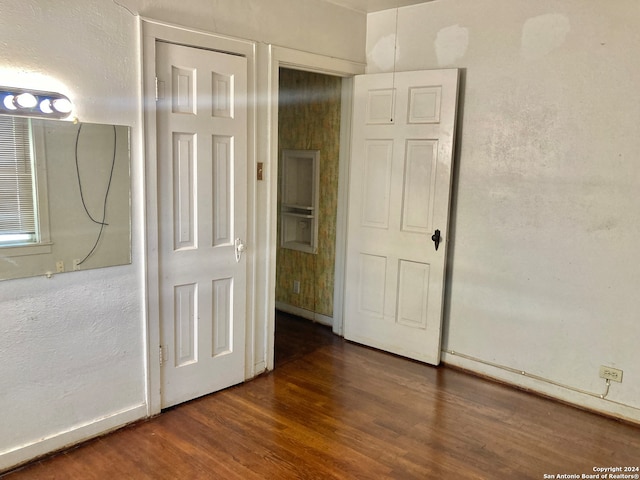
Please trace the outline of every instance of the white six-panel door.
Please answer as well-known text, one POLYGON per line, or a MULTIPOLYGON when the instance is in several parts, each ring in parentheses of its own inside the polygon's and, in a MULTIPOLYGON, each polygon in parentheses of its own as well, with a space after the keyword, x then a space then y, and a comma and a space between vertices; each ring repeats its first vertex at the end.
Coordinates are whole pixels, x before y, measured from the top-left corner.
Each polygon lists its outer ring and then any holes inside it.
POLYGON ((162 350, 161 393, 164 408, 244 381, 246 285, 246 261, 243 252, 247 213, 247 66, 245 58, 201 49, 157 42, 156 55, 158 94, 157 111, 160 316, 162 350))
POLYGON ((355 76, 352 148, 349 191, 344 330, 346 339, 436 365, 440 362, 441 325, 453 149, 458 81, 458 70, 439 70, 355 76), (436 251, 433 238, 438 229, 442 241, 436 251))

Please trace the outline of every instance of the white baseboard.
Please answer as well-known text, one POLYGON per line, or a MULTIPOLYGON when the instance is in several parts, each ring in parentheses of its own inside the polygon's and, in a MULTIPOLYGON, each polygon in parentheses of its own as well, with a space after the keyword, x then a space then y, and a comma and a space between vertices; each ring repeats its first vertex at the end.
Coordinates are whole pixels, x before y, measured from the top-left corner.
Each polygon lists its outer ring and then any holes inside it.
POLYGON ((13 468, 47 454, 66 448, 84 441, 107 433, 125 425, 141 419, 147 417, 147 407, 145 403, 106 416, 81 425, 75 426, 65 431, 45 437, 28 444, 22 445, 0 453, 0 473, 13 468))
POLYGON ((557 385, 552 382, 530 376, 525 373, 519 374, 496 365, 491 365, 479 360, 464 356, 460 356, 459 352, 450 352, 442 351, 442 362, 447 365, 454 366, 470 372, 508 384, 573 405, 577 407, 620 419, 635 424, 640 424, 640 409, 618 402, 601 398, 557 385))
POLYGON ((288 313, 328 326, 333 327, 333 318, 328 316, 324 315, 294 306, 280 302, 275 302, 276 309, 288 313))

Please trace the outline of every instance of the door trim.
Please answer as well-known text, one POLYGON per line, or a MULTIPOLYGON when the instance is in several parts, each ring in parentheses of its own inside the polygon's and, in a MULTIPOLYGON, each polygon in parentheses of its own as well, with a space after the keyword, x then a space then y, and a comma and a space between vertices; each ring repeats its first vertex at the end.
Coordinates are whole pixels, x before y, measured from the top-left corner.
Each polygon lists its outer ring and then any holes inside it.
POLYGON ((266 368, 271 371, 274 367, 275 307, 277 229, 278 127, 279 69, 281 67, 343 77, 341 133, 339 168, 338 205, 336 233, 336 258, 335 265, 333 329, 335 334, 342 335, 343 327, 343 306, 346 245, 346 218, 350 137, 353 76, 365 73, 365 64, 296 50, 284 47, 268 46, 268 71, 267 112, 269 129, 268 168, 268 196, 269 202, 267 244, 268 257, 267 274, 268 278, 266 284, 268 299, 267 305, 266 346, 266 368))
MULTIPOLYGON (((140 17, 142 56, 142 120, 144 134, 143 157, 144 184, 145 252, 144 258, 146 307, 144 314, 146 325, 145 351, 146 365, 146 400, 148 417, 161 412, 161 372, 159 352, 160 340, 158 228, 157 196, 158 184, 156 129, 155 83, 156 61, 156 40, 243 56, 247 58, 247 79, 248 95, 247 104, 248 132, 247 166, 248 176, 247 205, 248 211, 246 244, 251 246, 256 244, 256 182, 251 172, 256 172, 255 140, 256 124, 256 94, 256 43, 187 28, 140 17)), ((254 356, 255 352, 255 282, 256 260, 255 249, 249 248, 247 252, 247 297, 245 379, 255 376, 254 356)))

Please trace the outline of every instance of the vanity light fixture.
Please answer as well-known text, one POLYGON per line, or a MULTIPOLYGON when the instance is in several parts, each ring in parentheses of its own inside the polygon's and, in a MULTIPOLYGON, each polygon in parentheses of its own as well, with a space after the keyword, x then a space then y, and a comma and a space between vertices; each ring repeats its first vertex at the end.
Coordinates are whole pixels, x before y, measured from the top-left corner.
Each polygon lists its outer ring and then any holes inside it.
POLYGON ((0 87, 0 114, 35 117, 43 117, 61 119, 68 117, 73 108, 71 101, 64 95, 59 93, 4 87, 0 87))

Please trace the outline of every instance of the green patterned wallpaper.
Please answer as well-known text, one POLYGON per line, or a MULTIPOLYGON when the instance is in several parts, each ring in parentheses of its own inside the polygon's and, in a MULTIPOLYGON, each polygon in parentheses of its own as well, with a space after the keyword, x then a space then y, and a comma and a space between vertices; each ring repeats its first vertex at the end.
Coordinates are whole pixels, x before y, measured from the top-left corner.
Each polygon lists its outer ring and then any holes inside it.
POLYGON ((320 194, 318 240, 318 254, 312 254, 278 247, 276 271, 276 301, 312 311, 327 316, 333 316, 333 303, 335 248, 341 106, 341 78, 314 73, 285 69, 281 69, 279 88, 279 159, 283 149, 299 149, 320 150, 320 194), (300 294, 293 294, 293 280, 300 280, 300 294))

